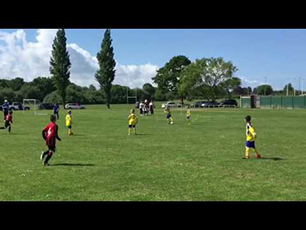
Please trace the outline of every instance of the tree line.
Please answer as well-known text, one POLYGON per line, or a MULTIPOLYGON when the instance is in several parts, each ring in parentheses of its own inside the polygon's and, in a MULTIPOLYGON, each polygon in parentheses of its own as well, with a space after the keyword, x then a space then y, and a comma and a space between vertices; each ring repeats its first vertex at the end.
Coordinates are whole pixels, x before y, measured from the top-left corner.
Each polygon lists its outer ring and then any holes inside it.
POLYGON ((11 80, 0 79, 0 102, 7 98, 11 101, 21 101, 26 98, 38 99, 42 102, 58 103, 75 102, 86 104, 106 104, 109 109, 111 104, 134 102, 133 100, 128 100, 127 96, 137 96, 138 101, 145 99, 159 101, 183 99, 193 100, 196 99, 215 100, 219 98, 234 98, 243 95, 249 95, 253 93, 263 95, 269 95, 274 94, 279 95, 287 94, 292 95, 294 90, 291 84, 284 87, 284 90, 278 91, 274 91, 270 85, 262 85, 255 88, 241 86, 241 79, 234 75, 239 69, 230 61, 226 61, 221 57, 196 59, 193 63, 184 55, 175 56, 168 61, 164 66, 157 70, 156 75, 151 79, 158 87, 154 87, 148 83, 141 88, 132 89, 126 86, 116 85, 112 84, 115 78, 115 63, 110 30, 106 29, 101 45, 101 50, 97 53, 97 57, 99 68, 93 77, 99 84, 99 89, 92 85, 88 87, 82 87, 75 84, 70 81, 70 74, 71 64, 66 42, 65 29, 60 29, 57 33, 52 46, 52 51, 50 61, 50 77, 38 77, 30 82, 25 82, 22 78, 18 77, 11 80))

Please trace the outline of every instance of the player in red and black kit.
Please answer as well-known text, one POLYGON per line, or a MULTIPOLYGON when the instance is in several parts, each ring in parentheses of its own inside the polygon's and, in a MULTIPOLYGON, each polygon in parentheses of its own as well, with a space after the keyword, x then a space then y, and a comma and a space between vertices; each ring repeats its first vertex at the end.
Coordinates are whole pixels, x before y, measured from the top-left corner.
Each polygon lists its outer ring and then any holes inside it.
POLYGON ((45 163, 42 163, 46 166, 50 164, 48 163, 51 158, 53 154, 56 150, 56 139, 60 141, 61 141, 60 137, 58 135, 58 127, 56 123, 56 119, 55 115, 51 115, 50 119, 51 121, 51 123, 50 123, 43 129, 42 134, 43 137, 46 142, 47 147, 48 145, 48 150, 44 152, 41 153, 41 157, 39 158, 45 163))
POLYGON ((4 129, 8 128, 8 132, 11 132, 11 123, 13 123, 12 116, 13 112, 11 110, 8 114, 8 115, 5 116, 5 125, 4 127, 0 127, 0 129, 4 129))

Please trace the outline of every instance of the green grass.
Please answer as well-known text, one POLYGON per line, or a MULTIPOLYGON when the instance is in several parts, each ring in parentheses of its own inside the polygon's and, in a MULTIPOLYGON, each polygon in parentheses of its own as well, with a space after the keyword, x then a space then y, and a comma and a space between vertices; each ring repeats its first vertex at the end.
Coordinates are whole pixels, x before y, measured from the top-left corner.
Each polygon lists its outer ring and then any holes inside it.
POLYGON ((59 134, 62 139, 57 145, 57 150, 50 162, 51 167, 44 167, 39 159, 41 151, 46 149, 41 133, 42 128, 49 122, 49 116, 35 116, 31 113, 15 112, 12 133, 8 134, 6 130, 0 130, 0 200, 9 201, 251 201, 261 201, 306 200, 306 157, 305 153, 306 139, 306 110, 259 110, 237 109, 192 109, 192 124, 188 126, 185 120, 185 111, 173 110, 174 125, 167 125, 162 109, 156 108, 154 116, 141 117, 137 126, 138 135, 127 136, 127 118, 130 107, 125 105, 112 105, 111 110, 102 106, 90 106, 85 110, 72 112, 74 136, 68 136, 64 123, 65 111, 61 110, 59 125, 59 134), (266 159, 259 160, 255 159, 244 160, 245 128, 244 117, 250 113, 258 136, 256 144, 260 152, 266 159))

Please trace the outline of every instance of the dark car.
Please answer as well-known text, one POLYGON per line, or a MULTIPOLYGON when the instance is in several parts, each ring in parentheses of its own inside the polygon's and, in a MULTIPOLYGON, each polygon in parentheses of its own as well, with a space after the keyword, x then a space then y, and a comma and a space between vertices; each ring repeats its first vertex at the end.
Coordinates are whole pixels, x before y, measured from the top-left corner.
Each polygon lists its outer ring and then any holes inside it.
POLYGON ((219 107, 237 107, 237 105, 238 105, 236 100, 232 99, 228 99, 230 100, 225 100, 220 103, 219 107))
POLYGON ((193 105, 194 108, 201 108, 201 106, 203 103, 207 103, 209 101, 197 101, 199 102, 195 102, 193 105))
POLYGON ((39 107, 39 109, 41 109, 52 110, 53 108, 53 104, 51 103, 41 103, 39 107))
POLYGON ((201 106, 203 108, 207 108, 218 107, 220 103, 219 103, 215 101, 210 101, 208 102, 202 103, 201 106))

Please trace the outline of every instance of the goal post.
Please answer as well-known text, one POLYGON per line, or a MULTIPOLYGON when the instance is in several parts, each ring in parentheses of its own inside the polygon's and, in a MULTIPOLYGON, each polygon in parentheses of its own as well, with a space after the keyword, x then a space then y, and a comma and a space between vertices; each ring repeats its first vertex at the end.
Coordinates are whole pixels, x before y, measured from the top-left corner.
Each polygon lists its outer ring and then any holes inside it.
MULTIPOLYGON (((33 111, 34 115, 48 115, 45 113, 40 112, 41 109, 44 109, 41 102, 39 100, 35 99, 23 99, 23 108, 29 107, 31 109, 28 111, 33 111)), ((23 113, 27 110, 23 109, 23 113)))

